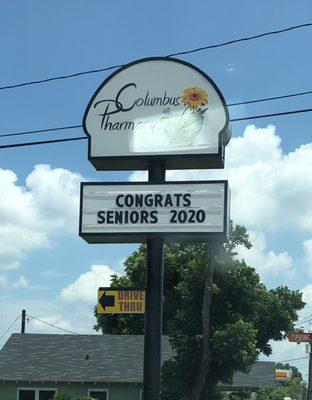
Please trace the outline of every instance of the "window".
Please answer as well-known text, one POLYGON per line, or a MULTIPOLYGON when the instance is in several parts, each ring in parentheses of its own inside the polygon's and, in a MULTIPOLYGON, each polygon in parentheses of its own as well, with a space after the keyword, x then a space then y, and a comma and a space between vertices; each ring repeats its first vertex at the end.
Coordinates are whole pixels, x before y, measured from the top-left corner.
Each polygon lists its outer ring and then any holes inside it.
POLYGON ((96 400, 108 400, 108 391, 105 389, 89 389, 88 394, 90 397, 96 400))
POLYGON ((51 400, 53 397, 55 393, 55 391, 53 390, 39 390, 39 400, 51 400))
POLYGON ((19 390, 18 395, 18 400, 35 400, 35 394, 36 394, 34 389, 21 389, 23 390, 19 390))
POLYGON ((18 388, 18 393, 17 400, 51 400, 56 393, 56 389, 32 388, 20 388, 19 390, 18 388))

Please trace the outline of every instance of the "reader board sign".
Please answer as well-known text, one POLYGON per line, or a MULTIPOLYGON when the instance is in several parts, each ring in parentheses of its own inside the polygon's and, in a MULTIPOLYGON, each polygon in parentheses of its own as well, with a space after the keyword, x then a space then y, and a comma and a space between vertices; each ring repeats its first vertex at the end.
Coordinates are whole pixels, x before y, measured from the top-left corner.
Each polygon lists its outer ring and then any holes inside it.
POLYGON ((167 182, 163 184, 141 183, 82 183, 80 198, 80 236, 90 243, 110 243, 143 242, 152 237, 160 237, 167 241, 205 241, 214 239, 223 241, 227 240, 229 224, 229 190, 227 181, 195 181, 191 182, 167 182))
POLYGON ((312 342, 312 332, 291 332, 293 333, 288 333, 288 341, 291 342, 298 342, 296 343, 305 342, 312 342))
POLYGON ((155 57, 135 61, 119 69, 107 78, 94 93, 86 109, 83 120, 83 128, 88 137, 88 160, 99 170, 123 170, 146 169, 151 160, 166 160, 166 169, 215 168, 224 168, 224 147, 230 139, 229 114, 224 98, 213 80, 192 64, 173 58, 155 57))
POLYGON ((145 314, 145 290, 124 289, 106 288, 101 287, 98 291, 98 299, 97 310, 98 314, 145 314))

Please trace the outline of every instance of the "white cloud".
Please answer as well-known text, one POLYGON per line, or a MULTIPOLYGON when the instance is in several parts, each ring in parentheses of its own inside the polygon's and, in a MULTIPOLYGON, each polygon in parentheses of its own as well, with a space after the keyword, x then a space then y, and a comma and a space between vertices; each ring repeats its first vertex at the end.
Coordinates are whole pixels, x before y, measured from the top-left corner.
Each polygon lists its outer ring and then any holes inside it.
POLYGON ((111 279, 111 275, 116 273, 109 266, 105 265, 92 265, 91 270, 87 272, 80 275, 75 282, 72 283, 62 290, 60 294, 61 298, 67 302, 83 302, 94 305, 97 301, 97 292, 99 287, 110 286, 111 279))
POLYGON ((25 276, 21 275, 18 280, 12 284, 12 287, 15 289, 25 288, 31 290, 48 290, 49 288, 48 286, 36 285, 31 285, 25 276))
MULTIPOLYGON (((294 151, 284 155, 281 146, 281 141, 274 126, 270 125, 265 128, 257 128, 253 125, 248 125, 242 136, 232 138, 225 151, 226 161, 224 170, 199 170, 167 171, 167 180, 228 179, 231 190, 231 217, 235 223, 242 224, 246 226, 250 234, 250 238, 253 245, 253 249, 239 249, 239 255, 245 258, 247 263, 256 267, 262 277, 275 276, 281 276, 289 278, 294 275, 294 261, 287 251, 277 253, 268 248, 266 241, 266 233, 271 232, 287 235, 289 231, 299 231, 305 234, 312 232, 312 143, 301 146, 294 151)), ((304 242, 304 264, 308 266, 312 277, 312 240, 304 242)), ((136 171, 131 175, 130 180, 135 181, 143 181, 147 179, 147 173, 143 171, 136 171)))
MULTIPOLYGON (((51 299, 45 297, 43 302, 42 298, 32 298, 21 296, 13 296, 0 296, 0 332, 4 332, 21 313, 21 309, 25 309, 27 314, 26 333, 44 333, 65 334, 62 331, 48 325, 33 318, 34 317, 51 324, 76 333, 85 334, 94 334, 97 332, 92 328, 96 322, 93 311, 95 303, 91 306, 78 302, 74 305, 71 303, 67 303, 61 299, 57 298, 51 299)), ((0 342, 0 349, 12 332, 20 332, 20 320, 18 320, 11 329, 0 342)))
POLYGON ((56 233, 63 233, 76 232, 78 218, 79 198, 79 184, 83 177, 78 174, 59 168, 53 169, 48 165, 37 165, 27 178, 25 187, 18 184, 17 177, 12 170, 0 170, 0 189, 1 193, 0 202, 0 269, 11 269, 18 268, 27 257, 30 251, 51 245, 51 236, 56 233))
POLYGON ((15 269, 19 267, 21 263, 27 256, 28 252, 37 248, 47 247, 50 244, 46 233, 37 231, 33 228, 14 225, 9 223, 5 225, 0 224, 0 269, 15 269))
POLYGON ((302 298, 304 299, 302 300, 306 303, 306 307, 312 307, 312 284, 309 284, 305 286, 301 291, 303 294, 302 298))
POLYGON ((281 141, 280 137, 276 133, 275 127, 273 125, 269 125, 265 128, 257 128, 253 125, 248 125, 244 131, 243 136, 232 138, 229 145, 226 148, 226 167, 231 168, 238 167, 242 165, 251 165, 259 163, 272 163, 280 160, 282 156, 282 152, 280 147, 281 141))
MULTIPOLYGON (((130 181, 138 182, 139 181, 143 182, 148 180, 148 172, 146 171, 136 171, 132 173, 129 178, 130 181)), ((168 174, 167 172, 166 176, 166 178, 168 174)))
POLYGON ((14 283, 13 284, 12 286, 17 289, 18 288, 25 288, 29 287, 29 283, 27 279, 23 276, 20 276, 18 280, 14 283))
POLYGON ((68 320, 63 320, 61 315, 60 314, 54 315, 43 315, 39 314, 41 315, 36 319, 31 319, 34 328, 45 332, 46 333, 55 333, 55 327, 49 325, 53 325, 67 330, 72 330, 73 328, 71 324, 68 320))
POLYGON ((305 331, 309 330, 310 331, 311 330, 312 318, 312 284, 309 284, 305 286, 300 290, 302 294, 302 300, 306 303, 304 309, 299 312, 298 323, 297 328, 302 327, 305 331))
POLYGON ((72 232, 76 230, 79 211, 79 185, 83 178, 80 174, 74 173, 68 170, 60 168, 53 169, 48 165, 37 165, 32 172, 28 176, 26 180, 26 184, 32 195, 32 200, 31 202, 32 208, 39 218, 37 222, 40 226, 49 230, 57 229, 61 228, 67 232, 72 232))
POLYGON ((6 276, 2 275, 0 275, 0 286, 2 286, 6 285, 7 281, 7 280, 6 276))
POLYGON ((290 277, 294 275, 294 265, 293 260, 287 252, 276 253, 267 249, 266 238, 264 232, 254 231, 249 231, 249 237, 253 246, 250 250, 240 245, 236 250, 238 253, 238 258, 243 258, 248 265, 255 267, 262 278, 270 276, 290 277))
POLYGON ((304 267, 308 272, 311 278, 312 276, 312 239, 308 239, 310 240, 305 240, 303 244, 303 249, 304 253, 303 262, 304 267))
MULTIPOLYGON (((231 208, 231 214, 235 223, 244 224, 248 229, 261 230, 281 231, 298 230, 312 233, 312 143, 301 146, 294 151, 287 154, 282 153, 280 137, 276 133, 274 126, 270 125, 266 128, 258 129, 253 124, 246 128, 243 136, 232 138, 226 149, 226 168, 222 170, 168 171, 167 180, 224 179, 229 180, 232 195, 231 208)), ((140 170, 131 175, 131 180, 145 180, 147 175, 140 170)))
POLYGON ((45 278, 59 278, 70 275, 68 273, 62 272, 55 270, 44 270, 39 272, 40 275, 45 278))

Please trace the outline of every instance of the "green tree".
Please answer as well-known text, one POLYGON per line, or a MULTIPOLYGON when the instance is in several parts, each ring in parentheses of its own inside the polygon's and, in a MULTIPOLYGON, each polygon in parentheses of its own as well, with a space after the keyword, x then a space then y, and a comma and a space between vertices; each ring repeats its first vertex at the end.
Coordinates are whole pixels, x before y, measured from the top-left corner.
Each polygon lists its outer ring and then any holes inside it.
MULTIPOLYGON (((174 354, 172 360, 165 363, 162 372, 162 400, 201 399, 214 399, 218 382, 230 384, 235 371, 249 372, 261 351, 268 356, 272 351, 268 340, 282 340, 286 332, 293 330, 293 322, 297 320, 297 311, 304 307, 300 291, 293 291, 284 286, 269 290, 261 283, 258 275, 253 268, 233 258, 233 251, 237 245, 251 247, 245 227, 237 226, 231 228, 230 242, 225 246, 221 243, 192 245, 172 244, 165 247, 164 306, 164 320, 163 333, 169 335, 174 354)), ((125 261, 125 275, 121 277, 113 276, 112 287, 145 287, 146 247, 143 245, 125 261)), ((94 328, 104 333, 119 334, 144 334, 144 320, 135 316, 97 316, 97 324, 94 328)))
POLYGON ((285 398, 283 397, 289 397, 294 400, 302 400, 302 395, 305 389, 305 385, 299 377, 295 377, 290 380, 291 381, 286 383, 281 382, 277 382, 275 389, 264 389, 260 390, 257 394, 256 400, 280 400, 285 398))

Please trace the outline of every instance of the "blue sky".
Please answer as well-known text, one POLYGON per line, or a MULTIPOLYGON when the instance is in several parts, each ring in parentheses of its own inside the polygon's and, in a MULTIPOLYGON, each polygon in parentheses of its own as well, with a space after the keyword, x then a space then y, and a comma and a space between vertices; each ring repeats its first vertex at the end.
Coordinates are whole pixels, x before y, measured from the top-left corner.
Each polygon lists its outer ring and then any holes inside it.
MULTIPOLYGON (((155 2, 136 0, 115 2, 71 0, 36 1, 2 0, 0 7, 0 86, 13 84, 121 64, 140 58, 168 54, 312 21, 311 0, 296 2, 286 0, 242 1, 196 2, 159 0, 155 2)), ((3 196, 0 204, 2 248, 0 244, 0 335, 25 306, 30 314, 45 319, 78 332, 90 332, 92 327, 90 294, 82 292, 90 290, 90 279, 113 271, 122 272, 122 260, 128 256, 134 247, 130 245, 87 245, 78 235, 78 220, 76 216, 77 187, 80 180, 128 180, 130 173, 97 172, 87 160, 87 145, 84 141, 69 143, 1 150, 0 165, 0 183, 3 196), (9 220, 8 214, 15 211, 16 215, 9 220), (47 166, 34 169, 39 163, 47 166)), ((224 173, 234 184, 233 217, 251 230, 256 244, 252 254, 241 254, 258 269, 264 282, 271 287, 283 283, 297 289, 305 288, 310 303, 302 315, 312 312, 311 288, 312 268, 312 221, 307 204, 312 198, 310 171, 312 112, 298 115, 233 123, 233 140, 227 151, 228 171, 224 173), (263 176, 268 182, 261 192, 274 197, 274 205, 256 193, 263 176), (253 192, 256 200, 245 212, 246 203, 238 204, 251 198, 253 192), (244 178, 247 171, 258 178, 253 181, 244 178), (292 187, 297 191, 299 199, 293 196, 292 187), (301 145, 309 146, 298 152, 301 145), (272 207, 272 213, 268 213, 268 205, 272 207)), ((228 103, 310 90, 312 86, 311 27, 300 30, 179 57, 194 64, 206 72, 218 85, 228 103)), ((92 94, 109 73, 102 72, 69 79, 15 89, 0 91, 0 134, 68 125, 80 124, 84 110, 92 94)), ((230 108, 231 118, 311 107, 312 95, 230 108)), ((285 343, 276 348, 275 360, 302 356, 303 347, 285 343)), ((23 137, 28 141, 60 137, 81 136, 82 130, 23 137)), ((193 173, 193 177, 222 178, 223 171, 193 173)), ((30 322, 27 329, 31 331, 52 332, 43 326, 30 322)), ((16 142, 11 139, 0 139, 2 144, 16 142)), ((136 173, 131 179, 142 178, 142 174, 136 173)), ((172 173, 172 177, 180 179, 182 174, 172 173)))

